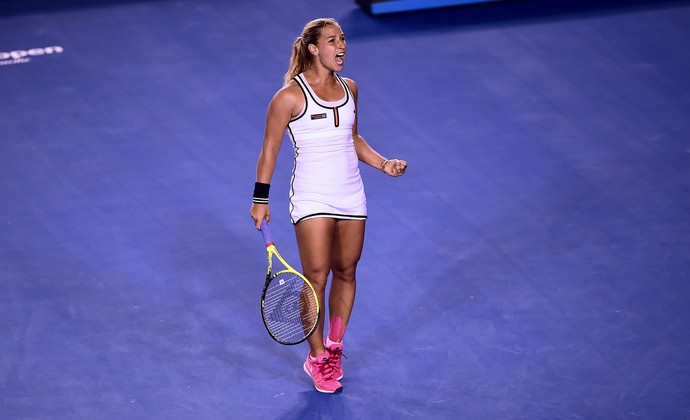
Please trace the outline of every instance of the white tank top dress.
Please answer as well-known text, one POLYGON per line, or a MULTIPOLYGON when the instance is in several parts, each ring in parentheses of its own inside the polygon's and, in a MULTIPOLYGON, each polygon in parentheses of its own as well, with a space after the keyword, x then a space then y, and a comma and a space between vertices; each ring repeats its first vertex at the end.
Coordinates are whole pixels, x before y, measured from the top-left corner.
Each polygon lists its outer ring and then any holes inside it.
POLYGON ((359 163, 354 144, 352 133, 356 110, 353 96, 347 85, 340 76, 335 75, 343 88, 343 98, 337 101, 326 101, 319 98, 308 84, 304 75, 300 74, 294 78, 300 87, 305 97, 305 107, 300 114, 288 123, 287 132, 291 139, 295 154, 290 189, 289 211, 292 224, 313 218, 322 217, 341 219, 363 220, 367 218, 366 198, 359 168, 359 163))

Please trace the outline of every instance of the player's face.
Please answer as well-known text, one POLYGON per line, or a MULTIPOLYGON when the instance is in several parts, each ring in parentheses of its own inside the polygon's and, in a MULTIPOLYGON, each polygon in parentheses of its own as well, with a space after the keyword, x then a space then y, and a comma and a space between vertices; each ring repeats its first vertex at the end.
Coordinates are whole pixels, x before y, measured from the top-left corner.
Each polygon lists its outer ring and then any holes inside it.
POLYGON ((346 43, 345 36, 341 28, 336 25, 328 25, 321 29, 321 36, 318 41, 317 45, 319 61, 326 67, 333 71, 337 72, 343 70, 346 51, 346 43))

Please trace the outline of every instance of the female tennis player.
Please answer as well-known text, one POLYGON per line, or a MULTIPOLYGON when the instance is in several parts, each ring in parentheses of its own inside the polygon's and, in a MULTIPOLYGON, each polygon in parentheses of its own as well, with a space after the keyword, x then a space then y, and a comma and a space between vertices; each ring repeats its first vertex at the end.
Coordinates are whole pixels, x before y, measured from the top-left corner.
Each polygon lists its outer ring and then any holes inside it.
POLYGON ((358 164, 359 160, 395 178, 405 173, 408 162, 397 159, 387 159, 374 150, 357 131, 357 85, 353 80, 341 77, 337 73, 343 70, 347 48, 344 34, 338 22, 331 18, 319 18, 308 23, 294 43, 289 68, 284 78, 284 85, 273 97, 268 107, 262 148, 258 157, 255 189, 250 214, 258 230, 264 218, 270 222, 268 199, 271 180, 284 134, 287 130, 295 151, 294 167, 290 187, 289 214, 294 227, 303 273, 316 290, 321 308, 325 308, 325 293, 329 272, 333 275, 328 299, 329 329, 324 339, 324 310, 315 332, 308 339, 310 349, 303 367, 313 380, 315 388, 320 392, 331 393, 341 391, 343 339, 353 306, 356 288, 356 268, 362 252, 367 212, 366 199, 358 164))

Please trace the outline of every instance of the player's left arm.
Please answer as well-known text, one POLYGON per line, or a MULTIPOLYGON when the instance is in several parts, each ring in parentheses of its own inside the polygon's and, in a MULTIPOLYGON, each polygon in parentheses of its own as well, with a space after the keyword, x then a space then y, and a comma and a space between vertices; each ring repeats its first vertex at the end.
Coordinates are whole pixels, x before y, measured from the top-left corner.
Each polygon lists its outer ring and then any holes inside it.
POLYGON ((403 175, 407 167, 407 162, 399 159, 387 159, 370 146, 364 138, 358 133, 358 89, 357 85, 352 79, 344 78, 353 95, 355 104, 355 120, 353 125, 352 132, 354 142, 354 146, 359 160, 373 167, 382 171, 391 176, 398 176, 403 175))

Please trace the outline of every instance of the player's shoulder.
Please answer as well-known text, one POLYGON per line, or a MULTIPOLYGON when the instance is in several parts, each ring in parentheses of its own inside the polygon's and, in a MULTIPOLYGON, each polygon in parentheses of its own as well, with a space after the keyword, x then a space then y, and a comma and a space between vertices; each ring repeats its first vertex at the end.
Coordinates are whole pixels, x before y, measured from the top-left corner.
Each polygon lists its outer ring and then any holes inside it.
POLYGON ((272 101, 274 102, 287 103, 285 102, 291 103, 299 100, 303 98, 303 94, 299 85, 294 80, 290 80, 287 84, 284 85, 275 93, 272 101))
POLYGON ((292 96, 301 94, 301 88, 297 82, 293 79, 292 79, 281 87, 276 93, 276 96, 292 96))
POLYGON ((305 96, 297 82, 291 80, 280 88, 274 95, 269 106, 269 112, 273 112, 284 113, 293 117, 298 114, 300 110, 304 107, 305 100, 305 96))
POLYGON ((348 77, 340 76, 342 80, 350 86, 357 86, 357 84, 354 80, 354 79, 348 77))
POLYGON ((354 93, 356 92, 358 88, 357 84, 352 78, 340 76, 341 78, 353 92, 354 93))

